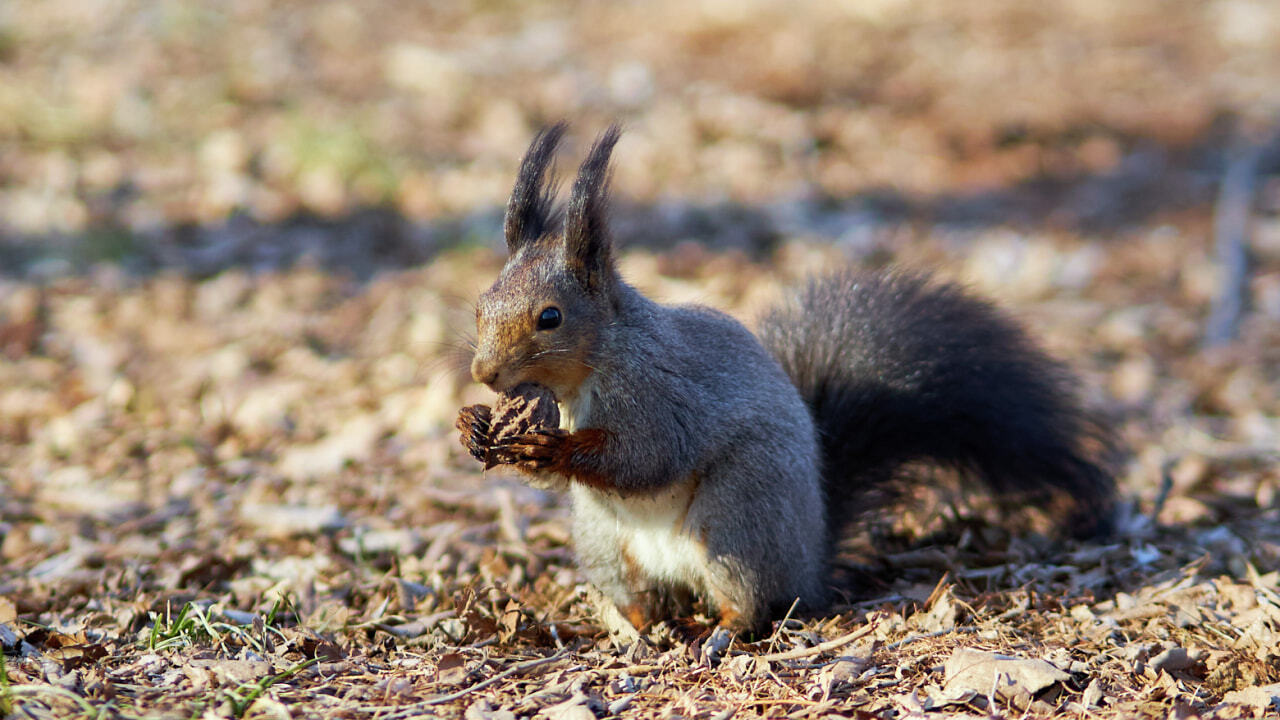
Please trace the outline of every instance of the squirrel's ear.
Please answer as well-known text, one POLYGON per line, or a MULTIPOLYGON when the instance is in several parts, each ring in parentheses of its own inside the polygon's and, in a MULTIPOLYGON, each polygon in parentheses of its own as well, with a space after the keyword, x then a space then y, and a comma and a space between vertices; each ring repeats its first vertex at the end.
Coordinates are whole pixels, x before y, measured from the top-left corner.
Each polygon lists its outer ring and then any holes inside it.
POLYGON ((521 163, 513 190, 507 206, 504 223, 504 235, 509 252, 513 254, 526 243, 549 233, 556 220, 554 208, 555 185, 546 186, 544 182, 549 168, 553 164, 555 152, 567 128, 566 123, 562 122, 542 130, 534 138, 521 163))
POLYGON ((607 289, 613 272, 611 240, 608 225, 607 211, 610 176, 610 155, 620 135, 620 128, 613 124, 598 138, 580 169, 569 199, 565 219, 565 250, 568 267, 588 291, 596 292, 607 289))

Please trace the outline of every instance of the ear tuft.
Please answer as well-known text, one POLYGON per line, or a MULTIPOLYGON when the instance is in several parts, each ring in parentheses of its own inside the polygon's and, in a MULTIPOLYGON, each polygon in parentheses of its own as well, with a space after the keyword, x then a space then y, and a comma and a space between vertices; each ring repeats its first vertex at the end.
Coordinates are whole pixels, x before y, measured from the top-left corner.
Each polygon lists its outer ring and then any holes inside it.
POLYGON ((545 183, 548 169, 552 167, 556 150, 567 129, 567 123, 561 122, 542 130, 535 136, 521 163, 513 190, 507 206, 504 223, 504 234, 509 253, 514 254, 526 243, 539 238, 551 232, 558 219, 554 207, 555 185, 545 183))
POLYGON ((569 199, 565 221, 566 260, 569 268, 589 291, 600 291, 607 288, 613 272, 611 242, 607 218, 610 178, 610 158, 621 132, 617 125, 611 125, 596 141, 581 166, 569 199))

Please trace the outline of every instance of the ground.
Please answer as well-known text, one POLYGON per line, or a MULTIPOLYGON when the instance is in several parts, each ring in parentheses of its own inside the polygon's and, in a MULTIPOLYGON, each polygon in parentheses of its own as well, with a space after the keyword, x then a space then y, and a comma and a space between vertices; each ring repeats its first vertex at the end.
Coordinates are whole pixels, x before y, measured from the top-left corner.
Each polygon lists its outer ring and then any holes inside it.
POLYGON ((549 717, 1274 717, 1280 697, 1280 191, 1280 6, 1260 0, 1027 3, 963 1, 550 3, 305 3, 16 0, 0 10, 0 716, 22 717, 549 717), (574 123, 562 167, 571 169, 590 138, 615 119, 627 128, 616 157, 616 232, 624 277, 659 300, 713 304, 750 324, 793 283, 835 265, 924 267, 995 299, 1080 375, 1082 394, 1124 453, 1117 463, 1123 508, 1112 538, 1068 542, 996 517, 980 498, 922 497, 856 533, 837 560, 838 599, 828 611, 777 623, 767 639, 716 646, 698 616, 621 648, 602 631, 571 555, 565 499, 469 460, 451 428, 458 407, 492 398, 467 375, 474 299, 501 267, 500 215, 521 151, 540 124, 566 118, 574 123))

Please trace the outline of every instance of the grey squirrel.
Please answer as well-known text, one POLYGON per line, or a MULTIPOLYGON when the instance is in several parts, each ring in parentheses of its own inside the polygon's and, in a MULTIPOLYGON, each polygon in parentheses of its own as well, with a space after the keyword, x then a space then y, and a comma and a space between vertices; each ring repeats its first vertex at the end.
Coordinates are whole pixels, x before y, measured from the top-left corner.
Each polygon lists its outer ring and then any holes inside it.
POLYGON ((572 497, 574 550, 586 575, 637 629, 686 609, 692 597, 702 598, 727 630, 757 634, 797 600, 801 608, 820 609, 827 600, 826 570, 839 527, 863 510, 871 491, 893 481, 905 462, 926 461, 958 469, 998 493, 1066 507, 1076 531, 1104 528, 1114 492, 1113 476, 1090 457, 1085 445, 1096 434, 1074 395, 1072 375, 1042 352, 1015 323, 984 301, 920 275, 845 271, 814 279, 790 301, 764 318, 757 337, 726 314, 700 306, 661 306, 623 281, 615 267, 607 217, 610 156, 620 134, 615 125, 599 137, 582 164, 564 211, 557 210, 547 176, 566 126, 559 124, 537 134, 522 162, 503 224, 510 259, 477 305, 478 345, 470 368, 475 380, 501 393, 525 382, 549 388, 561 406, 562 427, 537 429, 492 441, 490 406, 463 407, 457 421, 463 445, 478 459, 511 464, 536 485, 567 488, 572 497))

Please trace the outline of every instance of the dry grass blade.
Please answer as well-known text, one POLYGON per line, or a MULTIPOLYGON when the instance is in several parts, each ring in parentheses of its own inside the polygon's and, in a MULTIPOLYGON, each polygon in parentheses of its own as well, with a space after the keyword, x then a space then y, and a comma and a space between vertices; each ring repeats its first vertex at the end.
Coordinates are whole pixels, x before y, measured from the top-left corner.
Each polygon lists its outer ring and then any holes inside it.
POLYGON ((518 663, 490 678, 458 691, 432 698, 405 706, 379 716, 384 720, 397 720, 419 716, 426 708, 452 703, 480 690, 487 688, 509 678, 562 659, 568 655, 568 651, 561 651, 554 655, 518 663))
POLYGON ((763 654, 755 657, 760 660, 774 661, 800 659, 817 655, 834 650, 849 644, 872 633, 876 627, 874 623, 869 623, 854 631, 837 638, 817 644, 811 647, 794 649, 789 651, 763 654))

